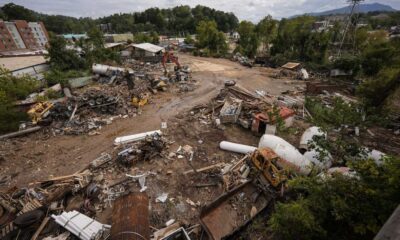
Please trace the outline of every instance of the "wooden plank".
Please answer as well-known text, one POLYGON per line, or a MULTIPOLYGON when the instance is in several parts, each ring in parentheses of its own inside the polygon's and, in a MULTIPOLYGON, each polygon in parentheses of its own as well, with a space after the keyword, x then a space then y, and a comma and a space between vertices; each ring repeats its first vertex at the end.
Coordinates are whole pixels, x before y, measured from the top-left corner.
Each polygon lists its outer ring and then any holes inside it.
MULTIPOLYGON (((219 163, 205 167, 197 169, 196 170, 196 172, 202 172, 217 168, 225 165, 225 163, 219 163)), ((189 170, 184 172, 185 175, 190 173, 194 173, 195 171, 193 170, 189 170)))
POLYGON ((36 240, 40 234, 43 230, 44 228, 47 224, 50 219, 50 217, 45 217, 38 229, 37 229, 35 233, 32 237, 31 240, 36 240))

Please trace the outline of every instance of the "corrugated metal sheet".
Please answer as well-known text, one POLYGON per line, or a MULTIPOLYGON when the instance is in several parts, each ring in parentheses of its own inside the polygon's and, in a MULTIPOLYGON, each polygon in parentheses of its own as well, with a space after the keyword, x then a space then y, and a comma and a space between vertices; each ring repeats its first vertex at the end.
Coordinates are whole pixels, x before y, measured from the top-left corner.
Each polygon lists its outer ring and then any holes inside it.
POLYGON ((142 49, 149 52, 156 53, 164 50, 164 48, 150 43, 143 43, 139 44, 133 44, 130 46, 134 46, 132 47, 142 49))
POLYGON ((289 62, 285 64, 281 67, 283 68, 288 69, 294 69, 300 66, 300 63, 289 62))
POLYGON ((110 234, 112 240, 150 240, 149 213, 149 199, 146 193, 130 193, 130 194, 119 198, 115 201, 113 210, 112 219, 111 236, 110 234))

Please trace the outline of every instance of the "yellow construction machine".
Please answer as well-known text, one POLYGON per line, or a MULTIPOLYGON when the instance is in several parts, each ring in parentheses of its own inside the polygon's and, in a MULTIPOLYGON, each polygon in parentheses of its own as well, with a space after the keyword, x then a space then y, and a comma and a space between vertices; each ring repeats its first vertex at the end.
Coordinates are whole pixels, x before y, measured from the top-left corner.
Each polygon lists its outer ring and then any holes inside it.
POLYGON ((150 95, 141 93, 142 94, 133 94, 131 100, 132 105, 137 108, 141 107, 147 104, 149 99, 149 96, 150 95))
POLYGON ((33 125, 34 124, 36 124, 48 116, 50 112, 50 110, 54 105, 53 103, 46 101, 42 102, 37 103, 30 108, 27 113, 31 117, 33 125))
POLYGON ((286 181, 288 177, 288 172, 283 169, 280 169, 277 165, 277 163, 280 159, 278 155, 272 150, 268 148, 262 148, 255 150, 251 156, 251 161, 256 169, 262 172, 262 174, 270 184, 274 187, 278 187, 282 183, 286 181))

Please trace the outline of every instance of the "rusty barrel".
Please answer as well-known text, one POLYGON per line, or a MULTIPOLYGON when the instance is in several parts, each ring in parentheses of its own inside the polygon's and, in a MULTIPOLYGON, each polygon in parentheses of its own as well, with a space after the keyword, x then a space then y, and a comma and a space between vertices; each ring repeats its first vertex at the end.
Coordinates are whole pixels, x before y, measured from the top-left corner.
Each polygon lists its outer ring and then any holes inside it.
POLYGON ((115 201, 112 215, 111 240, 150 240, 149 215, 149 199, 146 193, 130 193, 130 194, 123 196, 119 198, 115 201))

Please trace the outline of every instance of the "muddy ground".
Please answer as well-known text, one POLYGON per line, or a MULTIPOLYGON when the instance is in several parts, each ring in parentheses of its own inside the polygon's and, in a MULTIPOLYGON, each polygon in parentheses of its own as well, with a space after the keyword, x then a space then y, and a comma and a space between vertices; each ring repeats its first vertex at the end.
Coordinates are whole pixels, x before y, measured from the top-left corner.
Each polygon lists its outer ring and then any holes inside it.
MULTIPOLYGON (((157 93, 151 97, 150 103, 143 107, 141 113, 134 117, 126 118, 117 118, 111 125, 106 125, 99 131, 100 135, 91 136, 87 135, 74 136, 68 135, 55 135, 47 128, 27 136, 0 142, 0 176, 7 178, 6 184, 1 185, 0 189, 4 190, 13 186, 24 187, 36 181, 75 173, 84 167, 103 153, 115 154, 116 150, 113 142, 116 137, 159 129, 162 121, 167 122, 168 128, 163 133, 169 144, 166 153, 175 152, 180 146, 189 145, 194 148, 193 167, 198 168, 222 162, 230 162, 238 159, 242 156, 219 150, 219 141, 225 140, 257 146, 259 138, 254 136, 248 131, 236 125, 226 125, 224 129, 216 128, 209 119, 202 119, 195 115, 191 115, 190 110, 195 106, 207 103, 221 91, 226 80, 235 80, 237 84, 251 91, 261 90, 273 95, 278 95, 285 90, 295 90, 305 84, 297 80, 275 79, 271 77, 277 70, 265 68, 248 68, 231 61, 224 59, 201 58, 181 54, 179 57, 181 64, 190 66, 193 79, 197 81, 197 87, 193 92, 175 94, 170 91, 157 93)), ((150 216, 152 227, 162 228, 168 219, 175 219, 186 224, 197 224, 201 207, 212 201, 224 192, 221 179, 212 174, 199 173, 184 175, 183 172, 192 169, 186 159, 170 158, 165 155, 146 162, 136 162, 131 169, 121 168, 115 166, 104 169, 101 174, 108 181, 116 181, 124 177, 126 172, 132 174, 149 171, 155 172, 156 176, 151 176, 146 179, 151 208, 150 216), (155 199, 163 193, 168 193, 169 200, 165 203, 156 203, 155 199), (196 188, 195 184, 208 184, 217 182, 216 186, 196 188), (190 200, 197 205, 189 204, 190 200)), ((111 207, 102 208, 97 211, 96 217, 103 223, 111 223, 111 207)), ((131 190, 136 191, 140 189, 139 184, 131 184, 131 190)))
MULTIPOLYGON (((2 157, 0 163, 0 175, 12 175, 11 185, 21 187, 33 181, 54 176, 72 174, 97 157, 103 152, 110 152, 113 148, 113 141, 115 137, 159 129, 162 121, 171 121, 180 113, 184 113, 194 106, 205 103, 218 94, 225 80, 233 79, 241 86, 250 90, 263 90, 275 95, 287 90, 293 90, 302 83, 295 80, 291 81, 297 84, 288 84, 287 80, 268 77, 276 70, 264 68, 248 68, 225 59, 200 58, 187 55, 180 55, 181 64, 188 64, 193 71, 192 78, 198 81, 198 87, 192 92, 175 95, 167 92, 161 92, 153 96, 150 104, 143 107, 142 114, 132 118, 114 120, 112 124, 104 126, 101 130, 100 135, 90 136, 86 135, 76 136, 52 136, 48 129, 23 137, 1 142, 0 151, 2 157)), ((241 134, 239 130, 220 132, 221 140, 236 140, 248 144, 257 144, 257 138, 245 141, 246 137, 242 139, 242 135, 251 135, 247 132, 241 134)), ((174 134, 176 143, 185 145, 187 141, 186 136, 178 136, 174 134)), ((213 147, 212 151, 218 152, 218 141, 212 142, 213 147)))

